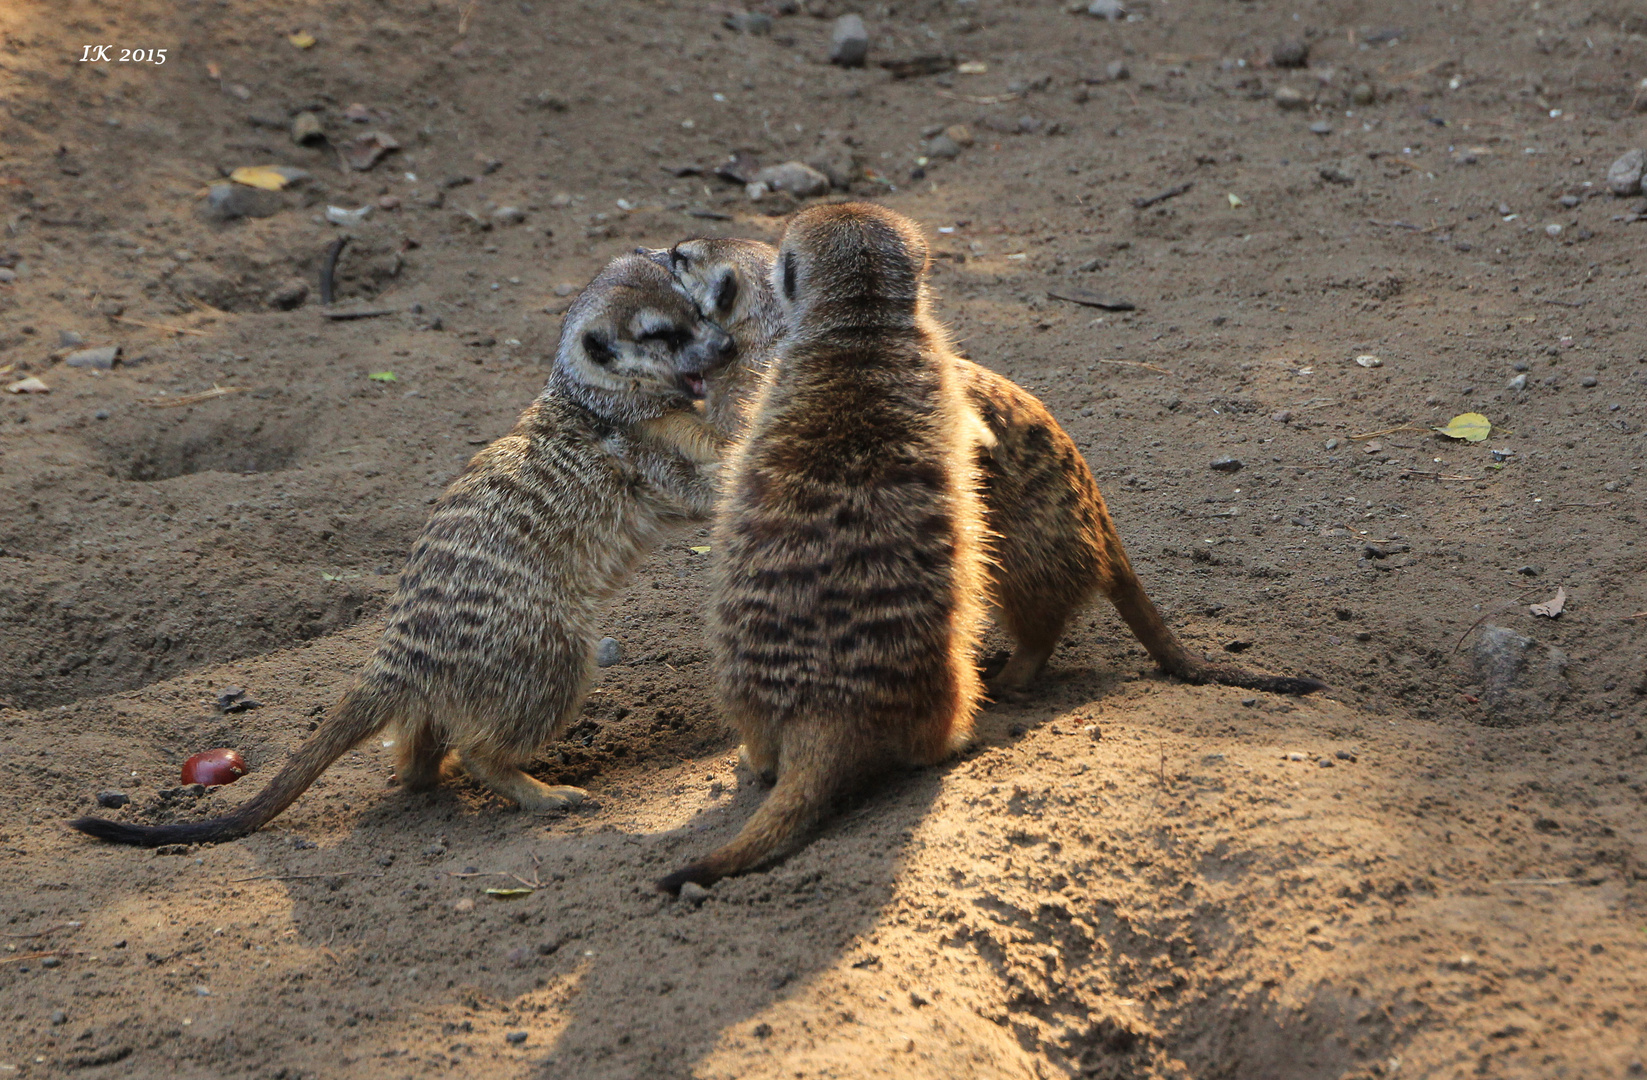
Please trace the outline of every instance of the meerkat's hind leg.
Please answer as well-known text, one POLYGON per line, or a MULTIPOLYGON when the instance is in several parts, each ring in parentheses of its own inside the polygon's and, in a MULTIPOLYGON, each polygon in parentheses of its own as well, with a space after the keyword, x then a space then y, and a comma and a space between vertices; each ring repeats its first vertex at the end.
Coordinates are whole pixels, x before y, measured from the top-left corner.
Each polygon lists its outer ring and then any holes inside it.
POLYGON ((581 803, 588 793, 577 787, 547 785, 524 772, 517 766, 496 761, 472 750, 461 753, 461 761, 464 769, 473 780, 492 791, 514 802, 523 810, 540 811, 565 809, 581 803))
POLYGON ((444 740, 426 726, 421 725, 410 730, 400 732, 396 773, 400 785, 411 791, 425 791, 435 788, 448 772, 447 761, 450 751, 444 740))
POLYGON ((1030 613, 1021 608, 1007 608, 1002 611, 1002 620, 1015 642, 1014 650, 1002 669, 985 682, 991 696, 1001 697, 1013 695, 1027 689, 1045 667, 1064 631, 1070 613, 1068 609, 1044 609, 1030 613))

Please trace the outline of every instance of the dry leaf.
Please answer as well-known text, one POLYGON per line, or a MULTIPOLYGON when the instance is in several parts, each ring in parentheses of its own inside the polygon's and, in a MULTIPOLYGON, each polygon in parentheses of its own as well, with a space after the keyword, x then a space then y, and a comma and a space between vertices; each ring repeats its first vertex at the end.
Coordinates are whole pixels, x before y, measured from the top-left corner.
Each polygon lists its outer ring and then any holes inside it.
POLYGON ((1239 197, 1233 193, 1227 193, 1227 199, 1231 208, 1238 208, 1245 205, 1244 201, 1239 197))
POLYGON ((1474 443, 1483 441, 1488 438, 1492 429, 1489 421, 1483 414, 1472 412, 1456 415, 1446 426, 1432 429, 1446 436, 1474 443))
POLYGON ((370 169, 387 154, 399 148, 398 141, 384 133, 373 131, 358 136, 340 148, 340 153, 351 168, 357 171, 365 171, 370 169))
POLYGON ((503 901, 517 900, 532 895, 535 890, 528 888, 488 888, 484 890, 485 894, 496 900, 503 901))
POLYGON ((233 169, 229 178, 231 182, 265 190, 276 191, 282 190, 289 182, 288 177, 274 167, 268 166, 243 167, 233 169))
POLYGON ((1370 354, 1363 354, 1355 357, 1354 362, 1358 365, 1364 368, 1376 368, 1382 366, 1382 360, 1378 356, 1370 354))
POLYGON ((37 377, 31 376, 9 384, 6 388, 6 392, 13 394, 36 393, 49 393, 51 388, 37 377))
POLYGON ((692 546, 687 549, 696 554, 707 554, 711 551, 711 547, 707 545, 702 546, 692 546))
POLYGON ((289 34, 287 38, 290 44, 299 49, 305 50, 311 48, 317 43, 317 39, 309 33, 302 31, 289 34))
POLYGON ((956 71, 961 74, 982 74, 987 73, 989 69, 987 63, 980 61, 968 61, 960 64, 956 67, 956 71))
POLYGON ((1565 587, 1558 587, 1556 595, 1549 600, 1543 603, 1531 605, 1529 610, 1532 615, 1553 618, 1557 617, 1562 613, 1566 599, 1565 587))

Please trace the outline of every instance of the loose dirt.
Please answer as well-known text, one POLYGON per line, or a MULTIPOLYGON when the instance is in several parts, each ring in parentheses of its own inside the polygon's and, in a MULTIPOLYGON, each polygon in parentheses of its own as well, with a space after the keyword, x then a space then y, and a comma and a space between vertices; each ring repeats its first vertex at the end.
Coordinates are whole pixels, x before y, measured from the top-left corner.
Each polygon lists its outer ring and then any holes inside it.
POLYGON ((870 67, 830 68, 828 1, 742 35, 708 5, 662 2, 66 3, 0 10, 0 385, 36 376, 51 392, 0 397, 0 1076, 355 1077, 1628 1077, 1647 1070, 1647 741, 1647 551, 1641 546, 1647 375, 1639 200, 1605 193, 1608 163, 1646 140, 1647 25, 1630 3, 1308 3, 1133 0, 1114 23, 1041 2, 918 0, 868 7, 870 67), (704 530, 684 530, 649 562, 607 621, 626 658, 603 672, 583 719, 534 771, 590 788, 591 801, 559 819, 525 817, 468 785, 416 797, 389 786, 386 749, 362 745, 263 833, 221 846, 152 852, 101 846, 63 827, 106 790, 129 794, 129 820, 178 820, 243 800, 314 727, 370 651, 395 573, 435 494, 540 388, 567 295, 618 252, 704 233, 774 238, 792 204, 703 174, 740 147, 765 164, 813 158, 930 230, 940 310, 970 355, 1039 393, 1087 452, 1145 582, 1193 646, 1331 684, 1303 701, 1162 681, 1108 609, 1085 614, 1032 694, 984 713, 978 745, 953 763, 886 783, 779 869, 718 885, 699 907, 654 895, 653 878, 730 837, 757 801, 708 693, 704 530), (205 190, 234 167, 268 163, 314 174, 234 221, 209 220, 205 190), (339 303, 394 309, 377 319, 326 320, 313 293, 333 227, 322 214, 379 203, 340 259, 339 303), (329 146, 296 147, 285 127, 309 109, 336 143, 379 130, 400 145, 370 172, 343 172, 329 146), (214 745, 239 747, 253 774, 202 797, 177 788, 181 760, 214 745), (1484 685, 1474 650, 1494 625, 1533 639, 1501 667, 1509 682, 1484 685), (67 367, 64 332, 124 350, 112 371, 67 367), (897 79, 877 62, 928 55, 988 65, 897 79), (1426 430, 1473 410, 1495 425, 1487 442, 1460 444, 1426 430), (939 130, 958 123, 973 141, 915 171, 939 130), (1049 299, 1075 289, 1130 299, 1130 313, 1049 299), (1307 69, 1269 64, 1283 38, 1309 43, 1307 69), (222 714, 211 702, 242 687, 264 707, 222 714), (1528 613, 1561 586, 1569 599, 1557 620, 1528 613), (296 280, 311 297, 287 312, 269 298, 296 280), (119 62, 119 49, 168 49, 165 64, 119 62), (538 885, 512 902, 483 889, 538 885))

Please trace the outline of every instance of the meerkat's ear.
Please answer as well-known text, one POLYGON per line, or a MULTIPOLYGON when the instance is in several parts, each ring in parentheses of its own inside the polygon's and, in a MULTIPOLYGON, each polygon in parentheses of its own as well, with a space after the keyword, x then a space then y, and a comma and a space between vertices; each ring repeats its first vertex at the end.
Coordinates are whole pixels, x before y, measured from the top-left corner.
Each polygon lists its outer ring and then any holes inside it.
POLYGON ((739 295, 739 284, 736 271, 730 267, 724 269, 717 284, 714 299, 714 311, 719 315, 727 315, 731 313, 739 295))
POLYGON ((795 301, 797 289, 797 275, 796 262, 793 252, 785 252, 783 256, 782 277, 781 286, 785 299, 792 303, 795 301))
POLYGON ((608 366, 615 360, 616 356, 609 343, 593 330, 585 333, 582 343, 584 351, 589 360, 599 366, 608 366))

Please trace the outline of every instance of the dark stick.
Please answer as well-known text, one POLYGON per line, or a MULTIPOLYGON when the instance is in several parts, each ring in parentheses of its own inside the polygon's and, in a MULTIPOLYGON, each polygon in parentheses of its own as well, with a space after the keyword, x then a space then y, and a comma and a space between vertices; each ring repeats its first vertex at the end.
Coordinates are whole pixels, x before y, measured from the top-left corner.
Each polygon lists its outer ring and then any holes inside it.
POLYGON ((1192 181, 1174 186, 1151 196, 1136 198, 1131 201, 1136 208, 1142 209, 1181 195, 1192 189, 1194 185, 1192 181))
POLYGON ((319 285, 320 298, 323 305, 331 305, 334 301, 334 279, 337 262, 342 251, 349 241, 349 236, 340 236, 329 245, 325 254, 320 272, 319 285))

